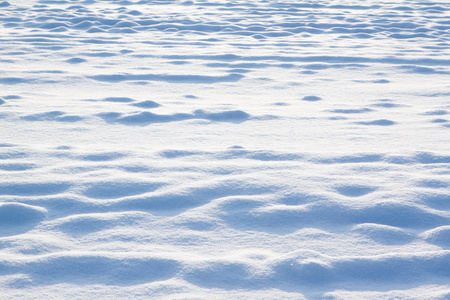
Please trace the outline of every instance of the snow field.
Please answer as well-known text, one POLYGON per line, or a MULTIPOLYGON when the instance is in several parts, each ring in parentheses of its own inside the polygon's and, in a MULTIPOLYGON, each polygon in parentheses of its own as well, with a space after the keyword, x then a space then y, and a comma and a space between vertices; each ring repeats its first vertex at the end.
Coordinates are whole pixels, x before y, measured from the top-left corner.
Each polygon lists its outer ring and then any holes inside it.
POLYGON ((450 295, 450 189, 449 118, 450 110, 449 3, 430 1, 85 1, 20 0, 0 2, 0 134, 0 298, 17 299, 106 299, 214 299, 447 299, 450 295))

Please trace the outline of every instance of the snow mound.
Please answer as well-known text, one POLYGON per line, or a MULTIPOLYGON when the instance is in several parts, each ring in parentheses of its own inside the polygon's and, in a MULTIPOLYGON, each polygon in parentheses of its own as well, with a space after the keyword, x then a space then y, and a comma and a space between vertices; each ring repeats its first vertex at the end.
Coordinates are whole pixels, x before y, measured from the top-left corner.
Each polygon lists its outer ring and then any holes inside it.
POLYGON ((0 236, 13 236, 31 229, 45 219, 47 215, 47 210, 42 207, 35 206, 19 203, 2 203, 0 206, 0 223, 1 227, 0 232, 0 236))
POLYGON ((441 226, 422 233, 422 237, 428 242, 445 248, 449 248, 450 246, 450 226, 441 226))

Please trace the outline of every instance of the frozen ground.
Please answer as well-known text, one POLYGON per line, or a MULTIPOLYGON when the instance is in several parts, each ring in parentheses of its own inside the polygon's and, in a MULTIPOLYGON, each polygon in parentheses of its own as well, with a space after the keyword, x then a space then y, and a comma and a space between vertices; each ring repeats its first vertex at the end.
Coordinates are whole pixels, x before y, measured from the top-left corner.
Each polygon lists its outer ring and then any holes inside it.
POLYGON ((73 0, 10 0, 0 3, 0 298, 5 299, 342 299, 450 299, 450 2, 421 0, 361 1, 340 0, 270 1, 73 0))

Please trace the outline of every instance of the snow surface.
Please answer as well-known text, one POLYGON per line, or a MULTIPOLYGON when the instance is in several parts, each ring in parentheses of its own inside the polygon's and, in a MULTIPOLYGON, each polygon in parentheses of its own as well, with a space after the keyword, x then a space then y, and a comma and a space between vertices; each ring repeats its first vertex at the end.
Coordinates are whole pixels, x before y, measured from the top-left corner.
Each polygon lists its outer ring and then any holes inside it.
POLYGON ((274 0, 226 1, 220 0, 11 0, 0 2, 0 299, 436 299, 450 299, 450 5, 449 1, 413 0, 274 0))

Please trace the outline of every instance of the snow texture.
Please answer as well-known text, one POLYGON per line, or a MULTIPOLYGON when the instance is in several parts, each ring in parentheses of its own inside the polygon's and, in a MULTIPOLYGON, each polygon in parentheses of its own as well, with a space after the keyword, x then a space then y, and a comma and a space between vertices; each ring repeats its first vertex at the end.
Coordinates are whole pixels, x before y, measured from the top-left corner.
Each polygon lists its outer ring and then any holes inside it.
POLYGON ((231 0, 8 0, 0 3, 0 299, 450 299, 450 2, 427 0, 231 0))

